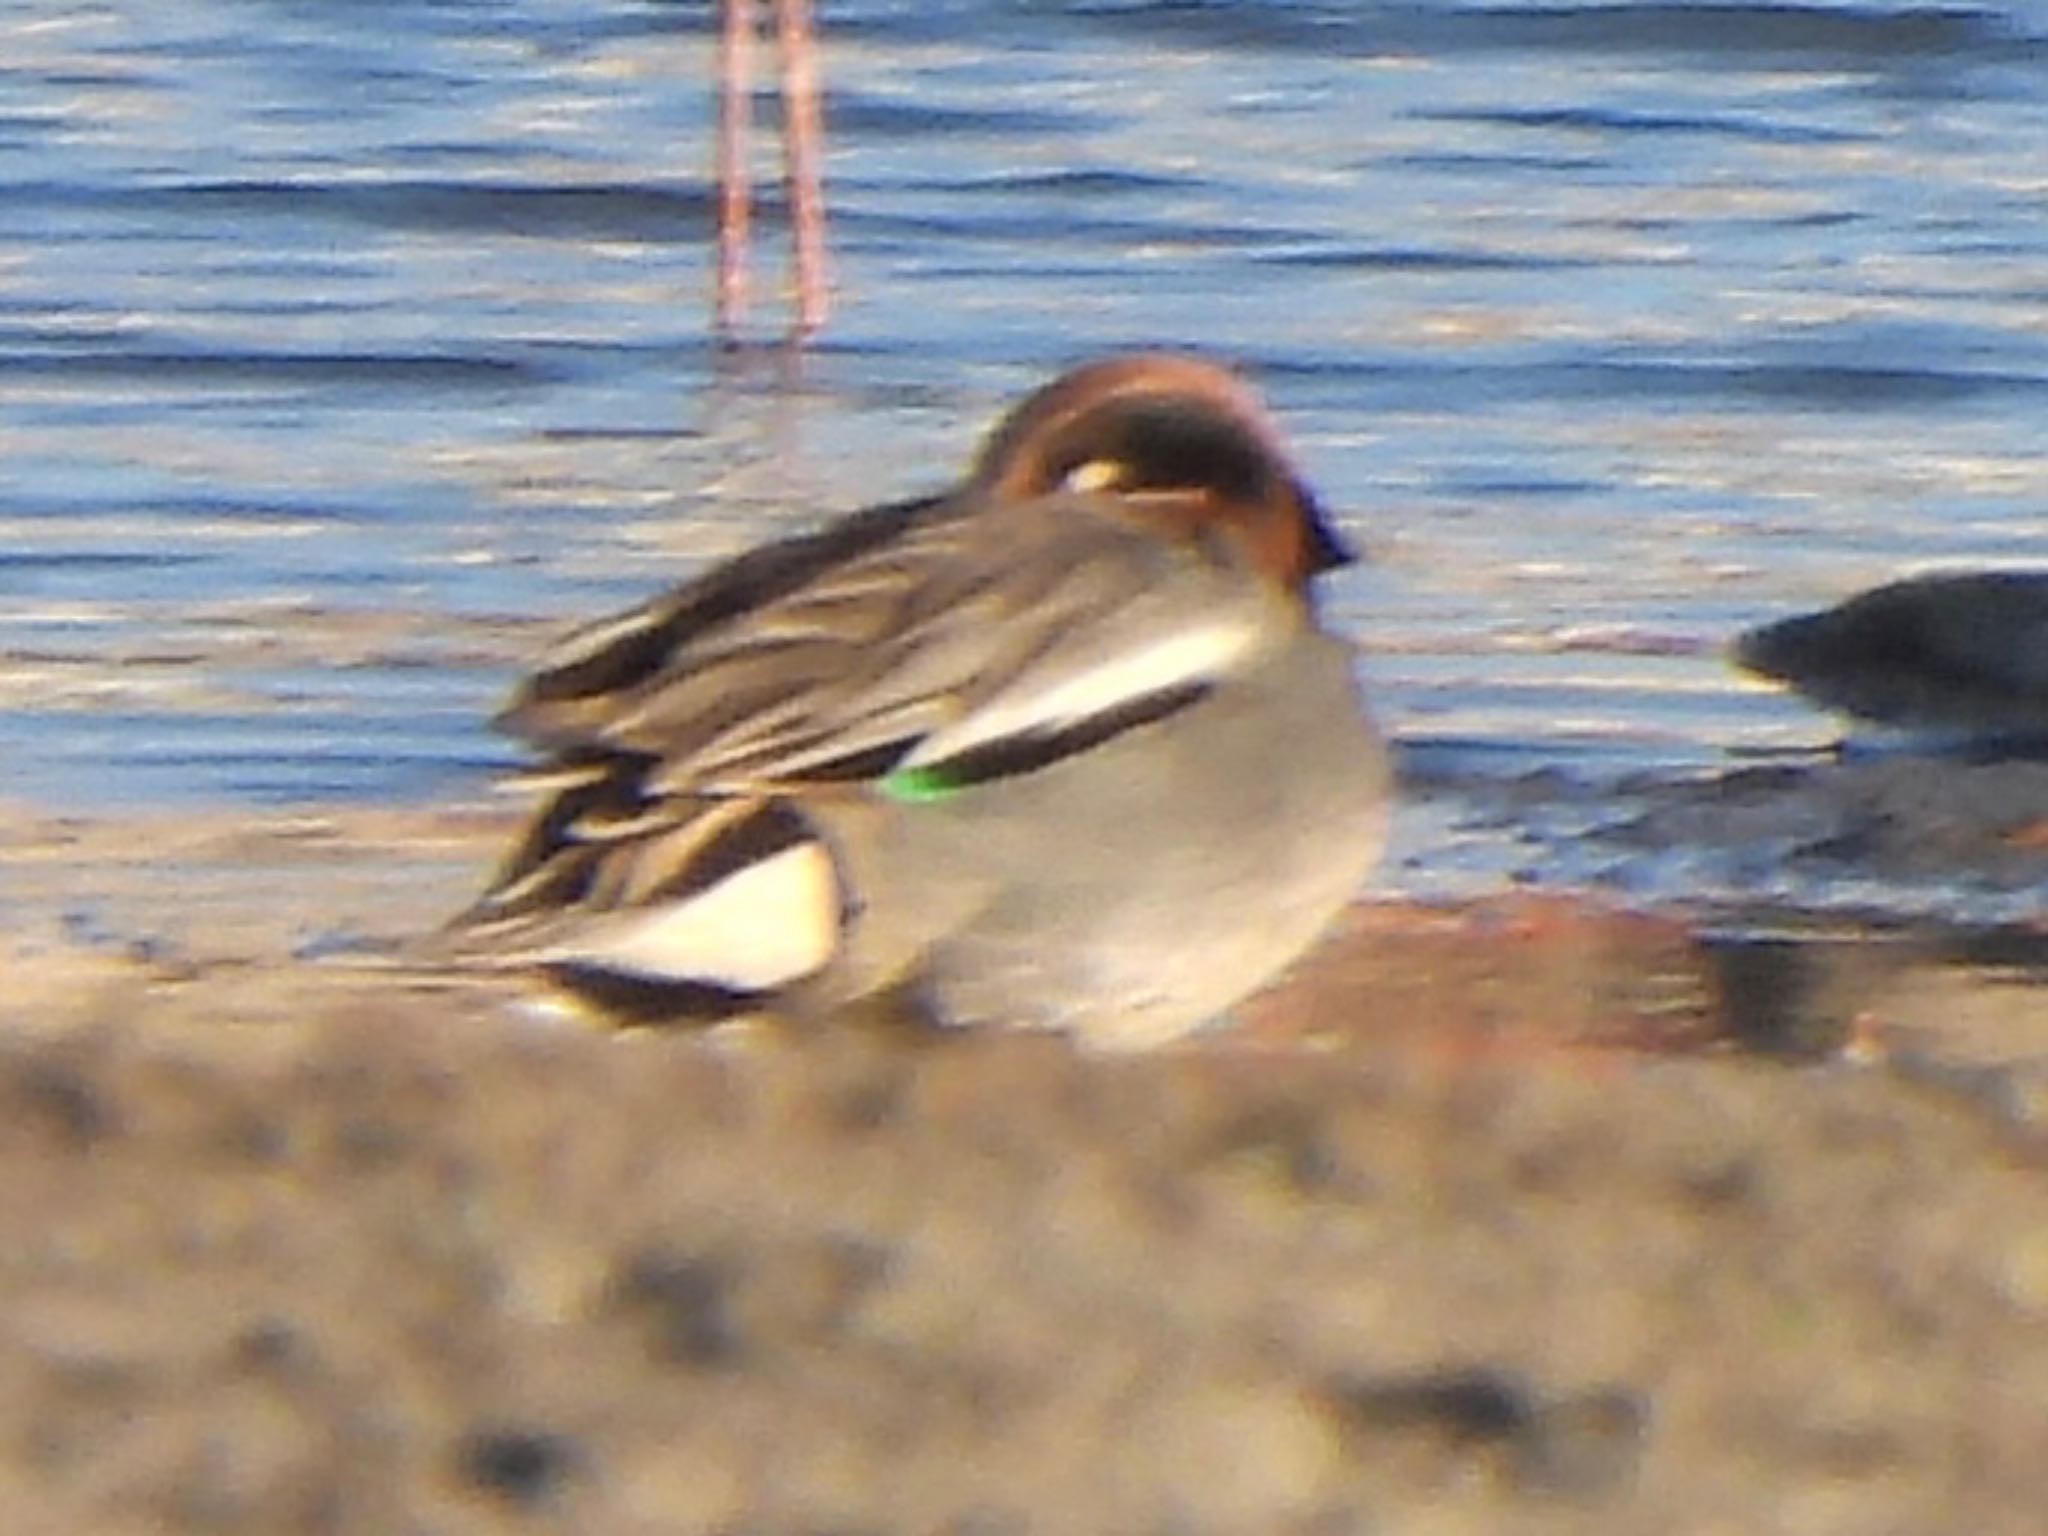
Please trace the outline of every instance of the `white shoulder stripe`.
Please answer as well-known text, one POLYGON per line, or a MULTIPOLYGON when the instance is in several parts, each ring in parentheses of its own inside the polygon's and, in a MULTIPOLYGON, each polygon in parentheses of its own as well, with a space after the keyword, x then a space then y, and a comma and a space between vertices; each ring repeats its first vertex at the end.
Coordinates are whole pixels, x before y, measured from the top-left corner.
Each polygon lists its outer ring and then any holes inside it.
POLYGON ((1218 678, 1231 670, 1233 664, 1268 638, 1268 627, 1259 613, 1229 608, 1197 626, 1181 628, 1152 642, 1105 657, 1077 671, 1058 670, 1048 681, 1035 684, 1029 674, 965 717, 926 736, 899 767, 917 767, 939 762, 999 741, 1057 732, 1092 718, 1108 715, 1135 701, 1218 678))

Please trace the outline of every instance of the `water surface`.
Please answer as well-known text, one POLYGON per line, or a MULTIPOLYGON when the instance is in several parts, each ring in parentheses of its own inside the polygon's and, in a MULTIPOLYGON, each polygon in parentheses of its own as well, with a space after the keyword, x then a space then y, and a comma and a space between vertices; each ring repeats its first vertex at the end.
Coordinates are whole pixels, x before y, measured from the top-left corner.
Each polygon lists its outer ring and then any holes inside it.
POLYGON ((1405 745, 1412 793, 1387 883, 1426 896, 1521 882, 1596 885, 1652 900, 1741 893, 2006 918, 2039 911, 2039 879, 1787 864, 1782 831, 1746 845, 1716 822, 1677 844, 1593 834, 1717 790, 1728 772, 1832 739, 1833 723, 1729 673, 1719 651, 1734 629, 1916 568, 2048 562, 2048 34, 2023 6, 827 1, 837 316, 808 358, 723 354, 706 335, 709 7, 668 3, 21 0, 0 23, 0 794, 61 812, 473 801, 511 752, 483 722, 514 670, 562 620, 624 603, 756 538, 953 475, 990 414, 1064 364, 1117 346, 1193 345, 1244 363, 1269 389, 1315 481, 1372 557, 1332 591, 1383 720, 1405 745))

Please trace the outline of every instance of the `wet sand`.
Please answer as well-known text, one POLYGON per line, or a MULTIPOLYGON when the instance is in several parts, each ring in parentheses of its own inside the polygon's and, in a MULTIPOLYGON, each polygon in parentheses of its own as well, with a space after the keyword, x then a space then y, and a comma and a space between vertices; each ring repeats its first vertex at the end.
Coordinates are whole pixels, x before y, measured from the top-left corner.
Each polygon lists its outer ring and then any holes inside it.
POLYGON ((10 1142, 0 1512, 16 1531, 1195 1532, 2036 1532, 2048 1489, 2047 997, 2026 966, 1928 934, 1712 937, 1681 920, 1532 897, 1443 910, 1370 903, 1233 1027, 1166 1054, 1103 1058, 1045 1039, 597 1032, 536 1011, 512 982, 430 975, 382 963, 377 943, 425 928, 472 889, 506 827, 499 814, 353 812, 288 818, 62 822, 21 810, 0 819, 9 985, 0 1006, 0 1133, 10 1142))

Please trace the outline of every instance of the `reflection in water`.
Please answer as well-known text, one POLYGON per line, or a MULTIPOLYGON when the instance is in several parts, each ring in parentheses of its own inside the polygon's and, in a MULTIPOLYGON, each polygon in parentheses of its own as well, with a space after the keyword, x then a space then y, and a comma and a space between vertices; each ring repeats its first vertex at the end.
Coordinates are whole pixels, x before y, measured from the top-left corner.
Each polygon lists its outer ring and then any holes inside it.
POLYGON ((1883 1068, 2014 1129, 2038 1146, 2048 1126, 2048 935, 2039 928, 1829 930, 1797 919, 1705 936, 1701 948, 1717 1005, 1721 1037, 1740 1049, 1794 1064, 1841 1062, 1883 1068))
POLYGON ((1746 1050, 1789 1060, 1822 1060, 1838 1055, 1853 1044, 1866 1007, 1903 964, 1896 950, 1866 939, 1802 939, 1744 932, 1704 945, 1712 963, 1718 1003, 1726 1036, 1746 1050))

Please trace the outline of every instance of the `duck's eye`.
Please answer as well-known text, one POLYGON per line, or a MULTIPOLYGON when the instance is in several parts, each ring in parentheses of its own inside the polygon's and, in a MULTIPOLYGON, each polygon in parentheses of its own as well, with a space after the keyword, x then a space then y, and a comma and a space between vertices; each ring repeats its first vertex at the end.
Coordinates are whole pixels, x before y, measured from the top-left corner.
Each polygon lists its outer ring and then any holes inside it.
POLYGON ((1060 483, 1065 491, 1084 494, 1114 489, 1127 479, 1128 467, 1119 461, 1108 459, 1090 459, 1068 471, 1060 483))

